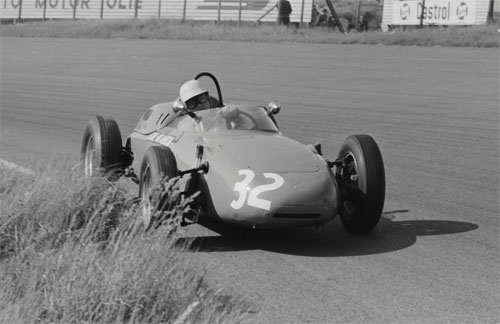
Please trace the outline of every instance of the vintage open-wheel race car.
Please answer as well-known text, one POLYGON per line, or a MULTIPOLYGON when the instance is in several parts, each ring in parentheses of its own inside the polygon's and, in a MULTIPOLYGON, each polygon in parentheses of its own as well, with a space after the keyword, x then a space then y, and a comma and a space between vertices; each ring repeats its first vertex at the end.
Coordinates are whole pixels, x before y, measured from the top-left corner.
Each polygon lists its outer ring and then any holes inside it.
POLYGON ((138 185, 143 217, 147 226, 153 223, 154 212, 165 208, 164 197, 153 192, 154 182, 180 177, 179 185, 182 193, 187 196, 200 192, 194 202, 198 211, 195 221, 207 217, 234 224, 256 228, 273 228, 323 225, 339 215, 344 226, 349 232, 366 233, 375 228, 381 216, 385 197, 385 174, 382 156, 378 146, 370 135, 351 135, 344 140, 336 159, 330 161, 323 156, 320 144, 306 145, 281 135, 275 117, 281 110, 280 104, 272 101, 267 105, 228 105, 224 103, 218 81, 212 74, 204 72, 197 75, 194 79, 207 78, 215 84, 218 98, 211 97, 211 108, 194 112, 189 110, 184 102, 177 100, 157 104, 146 110, 123 145, 120 131, 115 119, 103 116, 96 116, 90 120, 85 128, 81 152, 82 167, 86 175, 116 174, 131 177, 138 185))

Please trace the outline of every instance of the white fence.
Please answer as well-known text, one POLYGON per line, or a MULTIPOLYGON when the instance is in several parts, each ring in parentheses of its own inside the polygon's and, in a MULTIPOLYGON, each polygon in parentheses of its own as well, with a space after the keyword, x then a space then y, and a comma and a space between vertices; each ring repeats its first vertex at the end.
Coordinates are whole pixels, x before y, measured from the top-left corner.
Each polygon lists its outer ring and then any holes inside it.
MULTIPOLYGON (((277 15, 276 8, 266 15, 265 14, 276 4, 276 0, 148 0, 1 0, 0 19, 10 18, 15 19, 94 19, 117 18, 135 18, 139 19, 150 18, 157 18, 187 20, 223 21, 256 21, 263 16, 262 21, 276 21, 277 15)), ((292 22, 306 23, 311 21, 312 6, 313 0, 289 0, 292 7, 290 18, 292 22)))

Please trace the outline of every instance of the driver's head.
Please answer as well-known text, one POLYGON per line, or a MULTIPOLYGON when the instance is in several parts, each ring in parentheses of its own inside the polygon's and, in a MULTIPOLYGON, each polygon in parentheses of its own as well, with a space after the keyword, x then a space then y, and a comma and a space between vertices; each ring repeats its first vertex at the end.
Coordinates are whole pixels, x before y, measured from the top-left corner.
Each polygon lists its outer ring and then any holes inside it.
POLYGON ((197 80, 189 80, 182 85, 180 89, 180 98, 186 105, 188 110, 195 111, 206 109, 210 108, 210 106, 208 90, 202 86, 201 82, 197 80))

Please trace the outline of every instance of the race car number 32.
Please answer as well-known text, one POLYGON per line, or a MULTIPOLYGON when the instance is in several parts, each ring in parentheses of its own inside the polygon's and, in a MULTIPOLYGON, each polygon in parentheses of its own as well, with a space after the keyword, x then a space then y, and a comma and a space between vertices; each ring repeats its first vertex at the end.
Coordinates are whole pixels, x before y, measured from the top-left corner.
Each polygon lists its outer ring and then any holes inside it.
POLYGON ((264 178, 273 180, 270 183, 257 186, 250 190, 247 189, 255 177, 255 173, 251 170, 247 169, 243 169, 238 172, 239 175, 244 176, 243 180, 235 183, 233 190, 239 194, 238 199, 232 201, 230 205, 234 209, 239 209, 243 207, 245 203, 250 206, 266 210, 270 210, 271 205, 271 201, 259 198, 259 195, 266 192, 275 190, 281 187, 284 183, 284 179, 280 175, 273 173, 263 173, 264 178))

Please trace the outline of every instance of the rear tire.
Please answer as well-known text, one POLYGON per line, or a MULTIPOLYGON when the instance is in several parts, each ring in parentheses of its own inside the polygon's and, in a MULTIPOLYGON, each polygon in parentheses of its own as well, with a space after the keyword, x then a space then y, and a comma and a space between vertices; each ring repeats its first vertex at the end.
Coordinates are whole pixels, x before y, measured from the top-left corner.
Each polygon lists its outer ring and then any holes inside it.
POLYGON ((168 211, 172 206, 167 203, 168 198, 166 193, 159 190, 153 190, 160 181, 166 181, 179 175, 179 173, 175 157, 169 147, 159 146, 151 146, 146 152, 142 161, 139 182, 139 195, 141 199, 142 217, 145 228, 147 229, 154 225, 156 227, 162 225, 156 220, 152 218, 156 211, 168 211))
POLYGON ((115 120, 109 117, 97 115, 87 123, 84 133, 81 150, 81 154, 82 170, 86 176, 95 176, 110 175, 121 169, 122 163, 121 159, 122 153, 122 143, 121 134, 118 125, 115 120))
POLYGON ((385 196, 385 173, 382 156, 379 147, 371 136, 367 135, 352 135, 345 140, 340 150, 338 158, 344 162, 342 167, 337 167, 336 172, 336 177, 339 184, 342 198, 339 210, 342 223, 347 231, 353 233, 367 233, 373 230, 378 223, 380 219, 384 204, 385 196))

